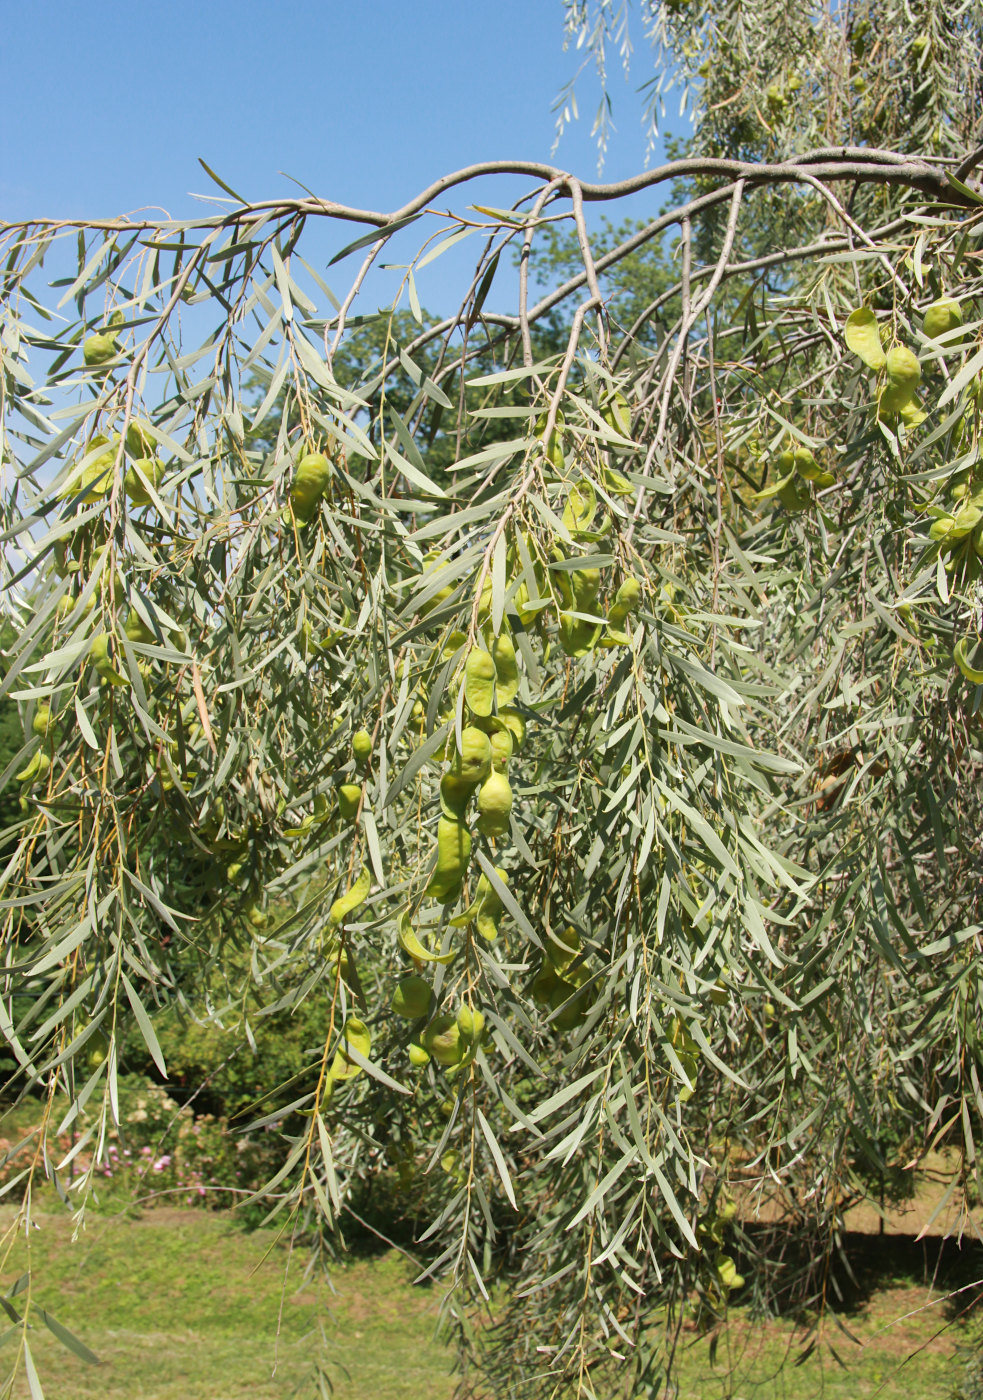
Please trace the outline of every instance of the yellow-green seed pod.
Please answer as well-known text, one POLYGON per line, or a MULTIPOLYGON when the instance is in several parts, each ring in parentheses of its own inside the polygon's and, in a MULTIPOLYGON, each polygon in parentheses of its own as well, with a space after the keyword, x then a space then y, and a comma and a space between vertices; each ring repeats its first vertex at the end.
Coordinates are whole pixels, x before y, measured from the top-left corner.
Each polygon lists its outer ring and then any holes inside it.
POLYGON ((603 407, 602 414, 605 423, 614 431, 627 438, 631 438, 631 413, 628 401, 622 392, 616 391, 603 407))
POLYGON ((799 447, 794 450, 793 455, 794 468, 798 475, 807 481, 816 481, 825 471, 817 461, 811 449, 804 447, 799 447))
POLYGON ((546 942, 546 956, 556 971, 563 973, 575 960, 581 951, 581 941, 575 929, 570 925, 562 930, 550 933, 546 942))
POLYGON ((417 1068, 422 1068, 429 1064, 431 1056, 419 1043, 411 1042, 408 1048, 408 1055, 411 1065, 417 1068))
MULTIPOLYGON (((498 920, 504 911, 504 906, 501 899, 483 872, 478 881, 475 900, 476 912, 475 921, 478 932, 487 941, 492 941, 498 937, 498 920)), ((499 867, 495 867, 495 872, 504 885, 508 885, 509 879, 507 872, 499 867)))
POLYGON ((513 752, 513 739, 511 731, 503 725, 489 733, 492 757, 492 770, 503 773, 507 770, 513 752))
POLYGON ((438 1063, 446 1067, 456 1065, 464 1058, 465 1050, 456 1018, 449 1015, 442 1015, 435 1018, 426 1029, 421 1038, 421 1044, 438 1063))
POLYGON ((294 514, 300 523, 307 524, 313 517, 319 503, 331 480, 332 468, 329 460, 323 453, 310 453, 301 458, 297 466, 289 495, 294 514))
POLYGON ((131 610, 127 618, 124 629, 126 635, 130 641, 140 644, 147 645, 155 643, 157 639, 153 631, 146 625, 141 617, 135 610, 131 610))
POLYGON ((596 494, 590 482, 584 481, 571 488, 562 516, 562 523, 574 537, 585 531, 589 531, 596 512, 596 494))
POLYGON ((475 1042, 480 1038, 484 1029, 485 1021, 483 1013, 479 1010, 475 1010, 466 1004, 462 1004, 457 1013, 456 1022, 461 1035, 466 1041, 475 1042))
POLYGON ((354 1050, 364 1058, 368 1059, 371 1047, 371 1036, 369 1030, 362 1021, 351 1016, 345 1023, 330 1073, 334 1080, 342 1080, 352 1078, 362 1072, 362 1066, 350 1058, 350 1051, 354 1050))
POLYGON ((492 772, 479 789, 477 797, 478 816, 477 827, 485 836, 500 835, 509 830, 509 820, 513 799, 512 791, 506 776, 500 772, 492 772))
POLYGON ((434 962, 446 965, 453 961, 459 950, 455 948, 446 953, 437 953, 424 946, 410 925, 408 910, 403 910, 397 918, 397 938, 401 948, 417 962, 434 962))
POLYGON ((798 513, 807 509, 811 506, 812 500, 807 483, 794 479, 781 488, 778 494, 778 499, 789 513, 798 513))
POLYGON ((899 345, 891 348, 887 353, 885 364, 887 375, 893 386, 906 393, 909 399, 913 395, 921 380, 921 365, 916 355, 907 346, 899 345))
POLYGON ((548 1006, 559 979, 555 969, 548 960, 544 960, 532 984, 531 993, 534 1000, 540 1005, 548 1006))
POLYGON ((46 777, 51 765, 51 761, 49 757, 44 751, 39 749, 34 754, 24 769, 15 775, 15 780, 25 784, 30 784, 41 781, 46 777))
POLYGON ((492 713, 495 690, 496 670, 494 660, 490 653, 481 648, 475 648, 469 653, 465 666, 465 678, 464 683, 465 699, 470 709, 475 715, 483 717, 492 713))
MULTIPOLYGON (((546 455, 554 467, 559 471, 564 471, 565 461, 562 443, 563 439, 564 417, 562 411, 558 411, 555 418, 554 427, 550 434, 545 450, 546 455)), ((544 437, 549 413, 545 412, 537 418, 533 434, 542 441, 544 437)))
POLYGON ((112 488, 113 474, 117 452, 117 443, 112 443, 102 434, 96 434, 88 442, 81 460, 85 463, 81 471, 59 495, 60 500, 70 499, 84 493, 90 499, 107 495, 112 488), (108 449, 98 453, 97 449, 104 446, 108 449))
POLYGON ((637 608, 641 598, 641 586, 638 580, 633 577, 624 579, 618 590, 614 601, 607 615, 608 626, 619 630, 629 614, 637 608))
POLYGON ((519 686, 519 675, 515 649, 510 637, 503 632, 493 640, 490 649, 495 671, 495 695, 497 706, 502 707, 508 705, 516 696, 519 686))
POLYGON ((32 721, 32 732, 45 739, 54 727, 54 720, 51 713, 50 706, 43 702, 37 706, 32 721))
POLYGON ((961 306, 954 298, 942 297, 934 301, 926 310, 923 321, 923 332, 928 339, 936 339, 963 325, 963 316, 961 306))
POLYGON ((475 726, 465 726, 462 731, 460 751, 456 751, 451 758, 450 771, 454 777, 475 784, 483 780, 491 770, 491 748, 488 736, 475 726))
POLYGON ((157 457, 143 457, 136 460, 127 470, 124 477, 124 492, 133 505, 145 505, 151 503, 151 488, 155 493, 165 473, 165 466, 157 457))
POLYGON ((429 984, 424 978, 411 974, 401 979, 396 988, 392 1001, 392 1009, 396 1015, 408 1019, 418 1019, 428 1014, 432 1000, 432 990, 429 984))
POLYGON ((156 441, 147 423, 140 420, 132 420, 126 428, 125 439, 126 450, 133 459, 151 458, 154 454, 156 441))
POLYGON ((600 631, 597 625, 577 618, 573 613, 564 611, 559 616, 558 635, 561 647, 567 655, 576 658, 585 656, 593 650, 600 631))
POLYGON ((336 927, 342 924, 348 915, 361 905, 367 897, 371 886, 371 877, 368 869, 363 867, 358 878, 348 891, 342 896, 334 901, 329 912, 328 921, 330 926, 336 927))
POLYGON ((524 745, 526 734, 526 725, 522 714, 517 710, 511 707, 505 707, 499 710, 497 718, 512 734, 514 751, 520 751, 524 745))
POLYGON ((83 357, 85 365, 91 367, 103 366, 116 357, 117 349, 114 335, 109 331, 96 333, 86 338, 83 345, 83 357))
POLYGON ((93 637, 89 650, 89 660, 102 680, 114 685, 126 686, 130 684, 128 678, 117 671, 114 665, 110 649, 111 638, 107 632, 101 632, 93 637))
POLYGON ((719 1255, 715 1265, 718 1281, 726 1291, 734 1291, 744 1286, 744 1279, 738 1272, 732 1258, 726 1255, 719 1255))
POLYGON ((572 571, 571 582, 576 611, 589 613, 594 611, 600 587, 600 571, 596 567, 572 571))
POLYGON ((354 734, 352 740, 352 749, 356 762, 360 765, 366 764, 372 753, 373 746, 371 736, 367 730, 361 729, 354 734))
POLYGON ((873 311, 865 307, 851 312, 846 322, 844 330, 844 338, 848 348, 861 358, 871 369, 878 370, 884 366, 886 358, 881 342, 877 321, 873 311))
POLYGON ((337 792, 339 814, 342 820, 347 822, 356 818, 362 794, 362 787, 358 784, 345 783, 340 785, 337 792))
POLYGON ((464 817, 467 807, 478 785, 458 777, 451 771, 443 775, 440 782, 440 800, 441 810, 444 816, 458 821, 464 817))
POLYGON ((465 822, 443 817, 438 820, 437 840, 438 844, 438 855, 436 873, 438 877, 443 878, 448 876, 457 881, 464 875, 470 856, 472 842, 470 832, 465 822))

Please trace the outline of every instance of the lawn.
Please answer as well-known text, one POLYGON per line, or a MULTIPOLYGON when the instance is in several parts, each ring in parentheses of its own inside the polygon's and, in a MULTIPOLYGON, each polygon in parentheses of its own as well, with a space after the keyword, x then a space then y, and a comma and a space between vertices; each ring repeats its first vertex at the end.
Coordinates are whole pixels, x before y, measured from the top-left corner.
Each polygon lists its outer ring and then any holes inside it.
MULTIPOLYGON (((334 1272, 334 1292, 323 1282, 304 1280, 304 1249, 291 1257, 273 1230, 243 1233, 229 1215, 160 1208, 137 1216, 93 1216, 75 1245, 67 1216, 40 1213, 30 1239, 30 1263, 36 1279, 36 1299, 98 1354, 99 1366, 85 1365, 42 1327, 31 1336, 32 1351, 46 1400, 276 1400, 318 1394, 312 1369, 320 1356, 334 1384, 336 1399, 443 1400, 453 1392, 449 1350, 433 1339, 442 1295, 439 1286, 412 1287, 413 1268, 396 1250, 353 1258, 334 1272)), ((683 1351, 680 1400, 842 1400, 947 1400, 961 1372, 955 1348, 972 1334, 972 1326, 952 1320, 952 1308, 928 1281, 913 1280, 909 1273, 879 1288, 840 1321, 829 1317, 813 1352, 797 1366, 807 1334, 789 1322, 752 1323, 739 1311, 712 1367, 706 1337, 687 1332, 683 1351)), ((2 1282, 8 1287, 27 1264, 28 1244, 19 1238, 6 1264, 2 1282)), ((12 1395, 29 1396, 22 1378, 12 1395)), ((9 1208, 0 1224, 14 1220, 9 1208)))

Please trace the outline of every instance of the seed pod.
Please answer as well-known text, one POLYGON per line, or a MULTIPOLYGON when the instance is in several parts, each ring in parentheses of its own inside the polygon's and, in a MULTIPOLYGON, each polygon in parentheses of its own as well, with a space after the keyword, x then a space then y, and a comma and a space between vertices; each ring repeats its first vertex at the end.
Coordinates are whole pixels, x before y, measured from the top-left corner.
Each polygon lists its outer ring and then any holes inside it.
POLYGON ((497 718, 512 734, 514 751, 520 751, 524 745, 526 734, 526 726, 524 718, 519 711, 511 707, 506 707, 499 710, 497 718))
POLYGON ((797 447, 793 453, 793 462, 795 471, 806 481, 814 481, 823 473, 823 469, 817 461, 811 449, 804 447, 797 447))
POLYGON ((548 1006, 559 979, 555 970, 549 960, 544 960, 532 984, 531 991, 534 1000, 541 1005, 548 1006))
POLYGON ((569 494, 562 515, 562 523, 574 537, 585 531, 589 531, 596 512, 596 495, 593 487, 587 480, 573 487, 569 494))
POLYGON ((254 901, 247 905, 243 911, 244 916, 251 926, 260 930, 265 929, 269 923, 269 918, 267 914, 259 903, 254 901))
POLYGON ((913 395, 921 379, 921 365, 916 355, 907 346, 897 345, 889 350, 886 357, 886 371, 891 384, 899 390, 905 392, 908 399, 913 395))
POLYGON ((365 765, 372 753, 373 746, 371 736, 367 730, 361 729, 354 734, 352 740, 352 749, 356 762, 360 765, 365 765))
POLYGON ((392 1001, 392 1009, 396 1015, 409 1019, 417 1019, 428 1014, 432 999, 432 989, 425 979, 414 974, 401 979, 396 988, 392 1001))
POLYGON ((793 478, 794 479, 782 487, 778 494, 778 499, 789 513, 798 513, 809 508, 813 502, 807 484, 793 478))
POLYGON ((620 391, 616 391, 603 407, 602 414, 605 423, 614 431, 627 438, 631 438, 631 413, 628 401, 624 394, 620 391))
POLYGON ((347 822, 355 819, 357 814, 363 790, 359 784, 346 783, 340 785, 337 791, 339 814, 342 820, 347 822))
POLYGON ((81 471, 58 496, 60 500, 70 499, 84 493, 88 499, 106 495, 112 487, 118 440, 114 443, 102 434, 95 434, 87 443, 82 459, 83 465, 81 471), (96 450, 105 446, 107 451, 101 453, 96 450))
POLYGON ((960 541, 973 532, 983 517, 983 510, 971 501, 965 501, 955 513, 950 530, 947 537, 950 541, 960 541))
POLYGON ((54 727, 54 722, 49 705, 43 702, 37 706, 32 721, 32 732, 45 739, 54 727))
POLYGON ((571 575, 571 583, 576 610, 589 613, 594 610, 600 587, 600 571, 596 568, 586 568, 573 571, 571 575))
MULTIPOLYGON (((565 466, 565 461, 562 444, 564 421, 563 411, 558 411, 555 417, 554 427, 550 434, 545 450, 546 455, 552 464, 557 470, 562 472, 565 466)), ((542 441, 544 436, 548 419, 548 412, 543 412, 536 421, 533 434, 542 441)))
POLYGON ((93 367, 101 366, 116 358, 117 352, 115 337, 110 331, 96 333, 86 338, 83 345, 83 359, 86 366, 93 367))
POLYGON ((876 317, 871 309, 864 307, 851 312, 846 322, 844 330, 844 338, 848 348, 861 358, 871 369, 878 370, 884 366, 886 358, 881 342, 876 317))
POLYGON ((602 471, 604 485, 609 495, 618 496, 629 496, 634 494, 635 489, 630 480, 622 473, 616 470, 605 467, 602 471))
POLYGON ((153 456, 156 442, 148 424, 139 420, 132 420, 126 428, 125 441, 126 449, 130 456, 136 459, 149 458, 153 456))
POLYGON ((485 1021, 483 1013, 479 1010, 474 1010, 466 1004, 462 1004, 457 1013, 456 1022, 461 1036, 468 1042, 477 1042, 480 1038, 484 1029, 485 1021))
POLYGON ((557 980, 550 995, 549 1004, 551 1009, 550 1024, 555 1028, 561 1030, 570 1030, 583 1023, 595 997, 593 988, 580 987, 581 978, 571 979, 566 977, 557 980))
POLYGON ((561 931, 549 933, 546 943, 546 955, 555 970, 562 973, 573 964, 580 953, 582 945, 578 934, 572 926, 568 926, 561 931))
POLYGON ((983 669, 979 669, 979 665, 983 663, 983 656, 978 654, 983 650, 978 643, 972 643, 970 638, 962 638, 954 647, 953 658, 962 675, 974 685, 983 685, 983 669), (974 645, 974 652, 970 654, 970 645, 974 645))
POLYGON ((434 962, 447 965, 457 956, 458 948, 445 953, 436 953, 424 947, 410 925, 408 911, 404 910, 400 914, 397 921, 397 935, 399 944, 414 960, 424 962, 434 962))
POLYGON ((725 1255, 719 1255, 716 1261, 715 1266, 718 1279, 722 1287, 727 1291, 731 1291, 741 1288, 744 1284, 744 1278, 738 1273, 732 1257, 725 1255))
POLYGON ((295 517, 302 524, 308 524, 313 517, 320 501, 331 480, 332 467, 329 460, 323 453, 310 453, 301 458, 297 467, 289 494, 295 517))
POLYGON ((934 520, 929 530, 929 537, 936 542, 941 542, 948 538, 955 524, 954 517, 950 514, 943 514, 934 520))
MULTIPOLYGON (((477 908, 475 921, 478 933, 487 941, 492 941, 498 937, 498 919, 504 911, 504 904, 483 872, 479 879, 476 892, 476 902, 477 908)), ((495 872, 504 885, 510 881, 507 873, 503 868, 495 867, 495 872)))
POLYGON ((126 686, 130 684, 128 678, 117 671, 114 666, 110 650, 110 637, 108 633, 102 632, 93 637, 89 650, 89 657, 92 665, 102 680, 114 685, 126 686))
POLYGON ((461 1041, 461 1033, 455 1017, 445 1014, 435 1018, 421 1036, 421 1044, 438 1063, 446 1067, 456 1065, 464 1058, 465 1048, 461 1041))
POLYGON ((479 789, 477 797, 478 816, 477 827, 485 836, 499 836, 509 829, 509 820, 513 799, 511 788, 504 773, 492 772, 479 789))
POLYGON ((596 625, 576 617, 572 612, 563 611, 559 618, 558 635, 561 647, 566 654, 575 658, 585 656, 593 650, 601 629, 596 625))
POLYGON ((496 672, 495 663, 490 653, 481 648, 475 648, 469 653, 465 666, 464 690, 466 702, 475 715, 483 717, 491 714, 494 701, 496 672))
POLYGON ((963 314, 959 302, 949 297, 941 297, 936 300, 926 309, 923 321, 923 332, 928 339, 936 339, 963 325, 963 314))
POLYGON ((618 590, 614 601, 608 612, 607 618, 608 626, 619 630, 629 614, 636 609, 641 597, 641 586, 638 580, 633 577, 624 579, 618 590))
POLYGON ((477 783, 471 783, 455 776, 452 771, 444 774, 440 781, 440 805, 442 814, 453 820, 462 820, 465 816, 468 805, 477 787, 477 783))
POLYGON ((133 642, 146 645, 152 644, 157 640, 153 631, 146 625, 141 617, 135 610, 130 610, 124 628, 126 636, 133 642))
POLYGON ((15 780, 25 784, 30 784, 41 781, 45 778, 51 766, 51 760, 46 753, 39 749, 34 754, 25 768, 15 775, 15 780))
POLYGON ((468 805, 477 787, 476 783, 468 782, 456 776, 452 771, 444 774, 440 781, 440 803, 441 811, 444 816, 453 820, 462 820, 465 816, 468 805))
POLYGON ((424 894, 443 903, 453 903, 459 895, 462 883, 470 856, 472 840, 470 831, 464 822, 441 816, 438 821, 438 845, 436 866, 424 894))
POLYGON ((124 477, 124 492, 133 505, 146 505, 151 503, 150 489, 156 492, 165 472, 164 464, 156 457, 148 456, 137 459, 127 470, 124 477))
POLYGON ((342 924, 348 915, 361 905, 367 897, 371 886, 371 878, 369 870, 363 866, 359 876, 355 882, 345 894, 333 902, 329 911, 328 922, 330 926, 336 927, 342 924))
POLYGON ((519 685, 519 676, 515 648, 509 635, 502 633, 492 641, 490 651, 495 669, 495 697, 497 705, 501 707, 511 703, 518 691, 519 685))
POLYGON ((511 731, 502 724, 489 734, 491 749, 493 771, 505 773, 513 751, 513 739, 511 731))
POLYGON ((450 771, 454 777, 475 784, 483 780, 491 770, 491 748, 488 736, 475 726, 465 726, 462 731, 460 751, 455 752, 451 760, 450 771))
POLYGON ((429 1064, 431 1056, 419 1043, 411 1042, 408 1048, 408 1055, 411 1065, 418 1068, 422 1068, 429 1064))
POLYGON ((351 1016, 345 1023, 330 1072, 333 1080, 344 1080, 354 1077, 362 1071, 362 1066, 349 1057, 352 1048, 364 1058, 368 1058, 371 1047, 371 1036, 369 1030, 361 1020, 351 1016))

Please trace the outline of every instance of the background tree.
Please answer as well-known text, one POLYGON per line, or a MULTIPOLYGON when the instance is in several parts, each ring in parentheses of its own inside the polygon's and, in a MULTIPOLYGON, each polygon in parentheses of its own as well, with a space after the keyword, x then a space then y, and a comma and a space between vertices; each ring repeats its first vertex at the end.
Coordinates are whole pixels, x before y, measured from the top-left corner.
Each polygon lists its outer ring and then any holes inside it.
MULTIPOLYGON (((18 630, 4 684, 26 721, 18 849, 2 871, 5 1031, 28 1084, 84 1123, 79 1147, 98 1159, 116 1114, 118 1057, 134 1029, 165 1074, 154 1014, 190 1009, 189 987, 243 968, 269 1017, 320 1000, 324 1040, 279 1120, 285 1155, 267 1188, 273 1211, 327 1251, 351 1180, 387 1164, 438 1181, 432 1268, 456 1277, 451 1304, 466 1373, 511 1396, 665 1390, 684 1309, 716 1320, 736 1291, 761 1303, 825 1296, 844 1201, 938 1141, 952 1147, 956 1196, 974 1174, 979 1088, 979 578, 982 536, 976 240, 982 202, 970 180, 977 89, 923 154, 824 141, 773 148, 778 122, 753 121, 755 85, 776 56, 814 85, 849 16, 795 15, 779 49, 772 6, 658 10, 685 79, 698 45, 711 120, 731 123, 727 158, 701 150, 616 186, 521 162, 461 171, 392 213, 347 210, 314 198, 235 208, 193 224, 4 225, 4 442, 8 591, 18 630), (372 373, 348 320, 368 269, 396 239, 424 229, 421 259, 465 235, 478 251, 459 313, 428 325, 406 272, 392 303, 416 320, 386 322, 372 373), (313 218, 359 224, 351 296, 336 306, 300 250, 313 218), (665 212, 618 240, 593 242, 584 209, 662 186, 675 191, 665 212), (580 266, 534 301, 528 272, 546 219, 573 227, 580 266), (651 246, 650 302, 609 316, 604 277, 651 246), (71 325, 48 318, 44 272, 68 234, 78 242, 71 325), (488 210, 473 183, 505 169, 530 181, 512 210, 488 210), (777 1203, 780 1231, 809 1247, 798 1257, 747 1225, 764 1199, 777 1203), (509 1304, 477 1342, 489 1282, 508 1266, 509 1304), (512 254, 518 256, 518 312, 492 310, 512 254), (459 216, 427 213, 460 187, 471 203, 459 216), (709 101, 732 73, 728 115, 709 101), (36 995, 26 1013, 13 998, 27 976, 36 995), (84 1049, 97 1035, 107 1054, 93 1066, 84 1049)), ((930 5, 924 23, 939 53, 980 53, 979 23, 930 5)), ((32 1142, 28 1173, 61 1169, 32 1142)), ((871 87, 895 69, 873 44, 871 87)), ((869 9, 875 28, 901 11, 869 9)))

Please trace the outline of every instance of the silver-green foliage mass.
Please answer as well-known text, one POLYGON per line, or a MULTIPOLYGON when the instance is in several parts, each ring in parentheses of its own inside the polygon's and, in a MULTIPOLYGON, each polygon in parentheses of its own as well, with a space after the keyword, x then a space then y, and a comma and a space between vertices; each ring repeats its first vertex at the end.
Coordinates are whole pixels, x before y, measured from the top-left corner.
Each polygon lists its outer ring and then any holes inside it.
MULTIPOLYGON (((307 1230, 340 1226, 350 1177, 389 1165, 432 1182, 434 1271, 451 1273, 462 1356, 504 1395, 600 1394, 618 1374, 631 1394, 659 1393, 685 1306, 717 1317, 733 1295, 818 1297, 846 1195, 940 1142, 954 1151, 956 1193, 974 1174, 979 1092, 980 573, 981 557, 979 197, 963 159, 974 115, 922 150, 831 147, 832 129, 780 149, 778 100, 745 140, 727 135, 728 160, 685 159, 620 186, 589 185, 556 168, 507 163, 530 187, 509 212, 485 207, 479 166, 441 184, 471 207, 437 216, 433 190, 392 214, 347 210, 315 199, 232 206, 194 223, 3 224, 3 517, 7 606, 17 628, 3 687, 23 709, 25 742, 2 778, 22 791, 12 853, 0 876, 3 1031, 25 1085, 48 1099, 47 1133, 79 1128, 78 1163, 98 1163, 117 1115, 116 1064, 137 1036, 161 1064, 153 1014, 207 984, 234 948, 268 1014, 313 998, 324 1007, 324 1044, 283 1112, 283 1165, 267 1189, 271 1211, 307 1230), (455 317, 424 318, 410 270, 375 320, 357 299, 365 271, 400 237, 415 240, 414 265, 469 237, 476 270, 455 317), (645 245, 668 247, 678 271, 658 296, 659 335, 608 322, 604 273, 645 245), (584 206, 675 185, 678 203, 595 262, 584 206), (581 270, 533 303, 525 269, 546 221, 561 216, 576 235, 581 270), (312 219, 336 226, 352 292, 337 298, 303 251, 312 219), (768 1264, 769 1240, 741 1229, 762 1200, 815 1261, 797 1271, 768 1264), (381 350, 354 388, 339 384, 334 360, 368 323, 381 350), (509 1301, 480 1345, 473 1329, 500 1265, 509 1264, 509 1301), (864 308, 885 356, 860 355, 847 318, 864 308), (949 331, 927 335, 923 314, 944 295, 961 308, 949 331), (789 241, 753 250, 788 191, 789 241), (563 309, 560 346, 539 334, 555 308, 563 309), (506 282, 519 253, 518 313, 506 282)), ((783 47, 783 101, 803 103, 834 38, 804 14, 801 41, 783 47)), ((66 1163, 27 1146, 23 1170, 63 1181, 66 1163)), ((657 11, 679 61, 685 4, 657 11)), ((720 24, 778 22, 765 8, 730 5, 720 24)), ((94 1177, 83 1168, 65 1199, 81 1213, 94 1177)))

